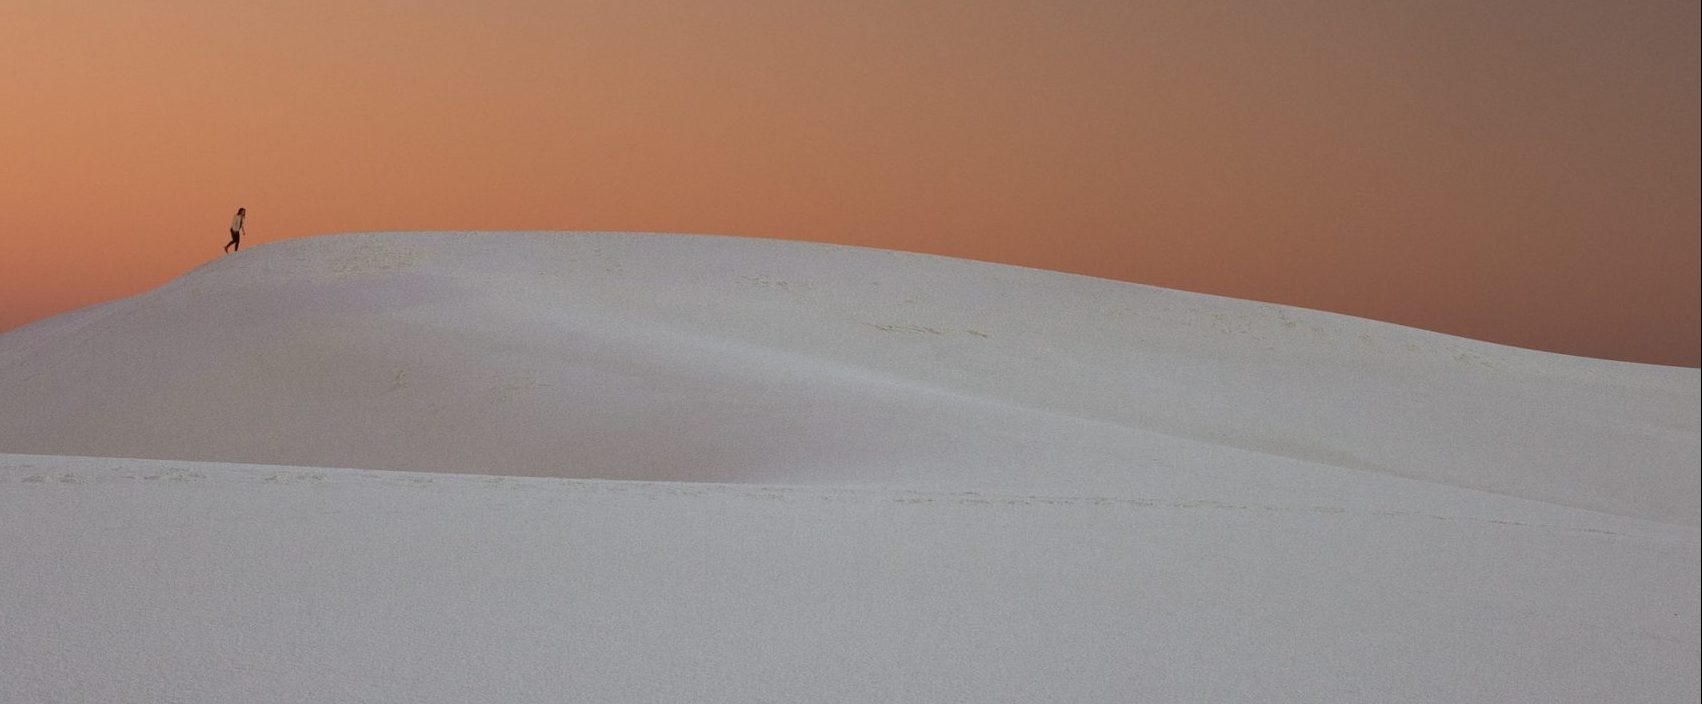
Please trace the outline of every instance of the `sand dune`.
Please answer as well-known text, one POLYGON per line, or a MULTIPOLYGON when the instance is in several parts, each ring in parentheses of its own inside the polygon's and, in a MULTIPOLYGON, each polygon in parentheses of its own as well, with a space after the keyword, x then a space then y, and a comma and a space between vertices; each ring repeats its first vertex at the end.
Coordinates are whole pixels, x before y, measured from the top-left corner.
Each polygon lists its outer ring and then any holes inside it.
POLYGON ((0 335, 0 473, 0 701, 446 701, 1248 701, 1672 701, 1698 698, 1698 372, 1520 350, 1332 314, 984 263, 848 247, 718 237, 526 233, 386 233, 289 240, 221 258, 159 289, 0 335))
POLYGON ((1114 492, 1174 473, 1210 473, 1249 466, 1332 467, 1383 473, 1658 520, 1698 522, 1698 371, 1581 359, 1521 350, 1324 313, 1013 267, 850 247, 717 237, 418 233, 345 236, 286 241, 217 260, 158 290, 0 338, 0 451, 238 462, 593 478, 728 481, 1114 492))

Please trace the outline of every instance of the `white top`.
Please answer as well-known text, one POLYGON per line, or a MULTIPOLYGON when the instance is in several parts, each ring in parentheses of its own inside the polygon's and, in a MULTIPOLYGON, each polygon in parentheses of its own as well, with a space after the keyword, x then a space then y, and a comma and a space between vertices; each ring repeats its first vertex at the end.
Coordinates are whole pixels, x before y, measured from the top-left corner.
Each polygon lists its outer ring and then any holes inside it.
POLYGON ((245 213, 238 211, 232 219, 231 229, 238 232, 242 231, 245 213))

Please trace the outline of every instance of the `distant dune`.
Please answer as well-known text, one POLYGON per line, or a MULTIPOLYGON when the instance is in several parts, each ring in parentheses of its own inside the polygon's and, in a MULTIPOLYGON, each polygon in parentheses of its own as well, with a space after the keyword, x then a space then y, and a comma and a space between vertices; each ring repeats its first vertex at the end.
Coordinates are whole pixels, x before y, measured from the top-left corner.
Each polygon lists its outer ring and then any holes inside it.
POLYGON ((1344 316, 1023 268, 851 247, 739 238, 608 234, 384 233, 291 240, 220 258, 155 291, 0 336, 0 452, 443 471, 586 478, 848 484, 1115 493, 1180 474, 1215 474, 1248 466, 1320 466, 1389 474, 1626 515, 1698 523, 1698 371, 1591 360, 1515 349, 1344 316))
POLYGON ((286 240, 220 258, 156 290, 0 334, 0 701, 373 702, 562 701, 726 702, 1339 701, 1693 702, 1699 696, 1699 372, 1533 352, 1328 313, 986 263, 851 247, 723 237, 594 233, 379 233, 286 240))

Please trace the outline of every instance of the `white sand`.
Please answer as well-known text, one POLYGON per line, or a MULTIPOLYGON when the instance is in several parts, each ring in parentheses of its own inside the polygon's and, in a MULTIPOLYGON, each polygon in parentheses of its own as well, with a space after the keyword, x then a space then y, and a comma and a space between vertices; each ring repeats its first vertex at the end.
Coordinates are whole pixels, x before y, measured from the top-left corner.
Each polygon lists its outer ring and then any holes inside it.
POLYGON ((0 701, 1684 701, 1698 698, 1698 371, 1599 361, 1519 350, 1336 315, 1018 268, 880 251, 773 241, 671 236, 439 233, 344 236, 279 242, 220 259, 158 290, 0 335, 0 453, 0 520, 0 701))

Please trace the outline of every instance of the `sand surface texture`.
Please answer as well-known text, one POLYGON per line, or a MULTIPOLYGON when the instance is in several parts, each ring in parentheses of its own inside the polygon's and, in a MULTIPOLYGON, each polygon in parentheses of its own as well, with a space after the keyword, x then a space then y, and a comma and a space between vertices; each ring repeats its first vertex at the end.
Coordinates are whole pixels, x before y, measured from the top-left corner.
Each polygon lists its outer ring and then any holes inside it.
POLYGON ((384 233, 287 240, 221 258, 155 291, 40 322, 0 337, 0 697, 22 702, 907 701, 1694 701, 1698 695, 1698 372, 1521 350, 1333 314, 985 263, 848 247, 734 238, 586 233, 384 233))

